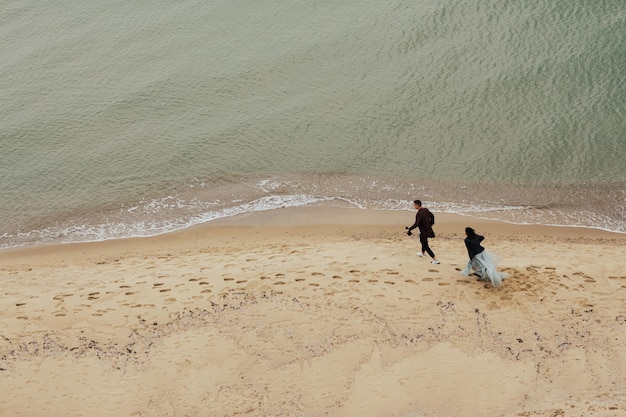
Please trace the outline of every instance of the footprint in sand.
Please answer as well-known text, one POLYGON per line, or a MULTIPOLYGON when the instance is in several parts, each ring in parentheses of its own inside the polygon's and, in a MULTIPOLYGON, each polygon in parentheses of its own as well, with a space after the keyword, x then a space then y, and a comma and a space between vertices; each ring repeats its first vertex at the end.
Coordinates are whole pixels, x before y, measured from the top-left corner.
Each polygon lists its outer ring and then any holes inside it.
POLYGON ((274 285, 283 285, 286 283, 282 281, 278 281, 273 284, 274 285))
POLYGON ((295 281, 297 282, 301 282, 306 280, 303 278, 296 278, 295 281))
POLYGON ((386 281, 383 283, 391 285, 395 285, 395 283, 391 281, 386 281))
POLYGON ((22 306, 26 305, 26 303, 17 303, 16 306, 22 306))
POLYGON ((433 278, 423 278, 422 281, 426 281, 429 282, 433 281, 433 278))
POLYGON ((66 297, 69 297, 75 295, 73 294, 60 294, 52 298, 55 300, 62 300, 66 297))
POLYGON ((172 290, 170 289, 162 289, 158 291, 163 293, 164 292, 168 292, 172 290))
POLYGON ((202 290, 201 293, 210 293, 213 291, 209 289, 204 289, 206 290, 202 290))
POLYGON ((202 281, 197 284, 199 285, 208 285, 209 283, 205 281, 202 281))
POLYGON ((371 283, 376 283, 379 281, 375 279, 369 279, 368 282, 371 283))
POLYGON ((352 279, 347 282, 351 283, 358 283, 361 281, 354 279, 352 279))
POLYGON ((225 281, 232 281, 235 279, 231 277, 227 277, 222 279, 225 281))
POLYGON ((432 269, 428 269, 428 272, 434 272, 438 273, 440 271, 438 270, 432 269))
POLYGON ((335 275, 331 278, 336 279, 342 279, 342 277, 338 275, 335 275))
POLYGON ((390 275, 397 275, 400 273, 396 271, 388 271, 387 274, 390 275))
POLYGON ((246 280, 239 280, 235 282, 238 284, 246 283, 248 281, 246 280))
POLYGON ((153 286, 156 287, 164 285, 164 283, 154 283, 153 286))
POLYGON ((135 292, 126 292, 125 295, 129 296, 135 294, 135 292))
POLYGON ((199 281, 199 279, 197 278, 190 278, 189 281, 192 282, 199 281))
POLYGON ((310 286, 319 287, 319 284, 317 283, 309 283, 310 286))

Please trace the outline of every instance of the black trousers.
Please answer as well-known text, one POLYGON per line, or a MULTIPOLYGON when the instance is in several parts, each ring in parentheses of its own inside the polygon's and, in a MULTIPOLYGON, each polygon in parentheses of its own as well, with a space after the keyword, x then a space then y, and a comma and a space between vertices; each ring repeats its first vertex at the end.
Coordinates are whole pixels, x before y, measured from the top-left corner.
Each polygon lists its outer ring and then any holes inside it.
POLYGON ((426 252, 431 258, 435 258, 435 254, 434 253, 429 246, 428 241, 428 237, 426 237, 421 234, 420 235, 421 248, 422 252, 426 252))

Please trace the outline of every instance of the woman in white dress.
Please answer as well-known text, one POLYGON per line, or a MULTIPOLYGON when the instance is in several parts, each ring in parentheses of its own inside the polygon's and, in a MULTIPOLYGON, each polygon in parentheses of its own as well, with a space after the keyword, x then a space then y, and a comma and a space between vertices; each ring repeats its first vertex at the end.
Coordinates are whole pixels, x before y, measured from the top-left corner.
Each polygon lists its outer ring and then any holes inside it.
POLYGON ((466 234, 465 243, 468 252, 469 258, 466 269, 461 273, 468 277, 471 271, 478 277, 478 280, 490 280, 494 287, 499 287, 503 279, 509 277, 508 273, 498 271, 496 265, 500 261, 500 257, 491 253, 484 248, 481 244, 485 237, 477 234, 472 228, 468 227, 465 230, 466 234))

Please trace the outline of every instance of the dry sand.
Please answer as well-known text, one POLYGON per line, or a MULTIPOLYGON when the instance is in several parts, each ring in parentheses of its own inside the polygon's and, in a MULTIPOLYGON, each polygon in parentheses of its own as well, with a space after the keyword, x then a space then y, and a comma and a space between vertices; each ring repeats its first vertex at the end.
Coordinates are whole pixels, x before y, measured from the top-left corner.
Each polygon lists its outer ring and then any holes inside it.
POLYGON ((442 264, 434 265, 416 255, 419 239, 406 237, 403 226, 412 224, 414 212, 375 212, 352 209, 301 208, 280 210, 237 218, 158 237, 5 251, 0 252, 0 355, 0 416, 499 416, 626 416, 626 236, 589 229, 509 225, 437 213, 436 237, 431 244, 442 264), (485 235, 485 247, 504 258, 500 268, 512 274, 499 289, 459 274, 467 259, 462 236, 465 225, 485 235))

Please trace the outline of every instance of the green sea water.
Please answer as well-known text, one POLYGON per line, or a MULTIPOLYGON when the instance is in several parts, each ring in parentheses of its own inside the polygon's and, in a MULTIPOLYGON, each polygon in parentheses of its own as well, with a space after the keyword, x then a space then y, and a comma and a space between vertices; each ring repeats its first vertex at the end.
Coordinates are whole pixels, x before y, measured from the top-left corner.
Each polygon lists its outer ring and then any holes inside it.
POLYGON ((0 230, 0 247, 92 240, 161 233, 226 216, 295 205, 334 204, 377 209, 410 209, 406 202, 421 197, 431 209, 523 223, 572 225, 626 232, 626 2, 582 0, 543 2, 483 1, 265 1, 93 2, 36 0, 31 2, 3 1, 0 5, 0 230))

